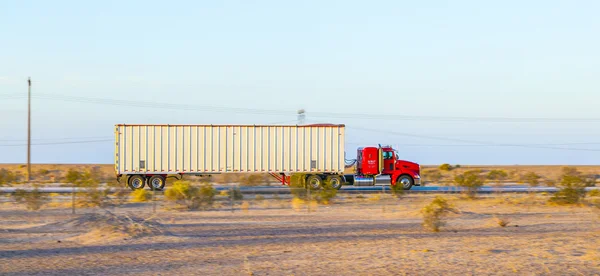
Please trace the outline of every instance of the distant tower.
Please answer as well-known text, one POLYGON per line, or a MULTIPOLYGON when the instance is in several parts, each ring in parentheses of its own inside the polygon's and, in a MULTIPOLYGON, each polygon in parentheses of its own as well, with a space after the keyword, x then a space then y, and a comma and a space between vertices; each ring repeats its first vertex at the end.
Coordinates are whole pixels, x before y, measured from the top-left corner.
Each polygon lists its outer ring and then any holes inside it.
POLYGON ((305 111, 304 109, 300 109, 300 111, 299 109, 297 113, 298 115, 298 119, 297 117, 298 123, 298 125, 303 125, 305 122, 305 111))

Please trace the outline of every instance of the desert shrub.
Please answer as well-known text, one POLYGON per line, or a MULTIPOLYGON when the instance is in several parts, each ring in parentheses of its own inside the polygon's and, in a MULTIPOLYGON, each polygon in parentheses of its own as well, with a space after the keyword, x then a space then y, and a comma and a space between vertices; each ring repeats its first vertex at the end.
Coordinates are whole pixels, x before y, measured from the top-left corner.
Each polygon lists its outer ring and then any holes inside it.
POLYGON ((93 207, 106 207, 112 204, 109 196, 109 192, 106 189, 92 188, 82 193, 83 197, 80 197, 79 203, 84 206, 93 207))
POLYGON ((32 190, 28 191, 21 189, 17 189, 13 195, 12 195, 16 203, 25 204, 26 208, 33 211, 41 209, 41 207, 49 201, 49 199, 47 195, 39 191, 37 187, 32 190))
POLYGON ((381 200, 381 195, 377 194, 374 195, 368 198, 369 201, 377 202, 381 200))
POLYGON ((401 183, 396 183, 396 185, 390 185, 390 190, 393 196, 400 197, 404 195, 405 193, 405 189, 404 191, 403 187, 401 183))
POLYGON ((152 196, 151 192, 147 190, 143 189, 140 189, 136 190, 131 193, 133 197, 131 201, 134 202, 146 202, 150 200, 152 196))
POLYGON ((472 171, 467 171, 462 174, 456 175, 454 179, 454 184, 465 189, 465 193, 469 198, 474 198, 478 189, 484 184, 484 178, 480 175, 480 171, 476 170, 470 170, 472 171))
POLYGON ((432 183, 438 183, 443 177, 443 176, 439 170, 431 169, 433 170, 425 170, 423 173, 423 179, 425 179, 429 182, 428 183, 434 182, 432 183))
POLYGON ((441 227, 445 225, 444 218, 449 212, 454 212, 454 210, 447 201, 446 199, 438 195, 432 202, 422 208, 420 211, 423 217, 423 221, 422 225, 424 228, 434 232, 439 232, 441 227))
POLYGON ((76 187, 82 188, 82 190, 76 194, 78 204, 79 206, 92 207, 105 207, 110 205, 111 203, 109 196, 109 190, 100 187, 100 176, 98 170, 89 169, 83 172, 77 171, 71 169, 67 174, 66 178, 68 182, 72 184, 76 187))
POLYGON ((337 193, 337 189, 333 188, 325 179, 323 182, 322 188, 318 190, 309 190, 306 186, 306 179, 304 174, 292 174, 290 178, 290 189, 293 197, 302 199, 308 201, 314 201, 321 204, 330 204, 332 200, 336 197, 337 193))
POLYGON ((453 167, 456 168, 461 168, 461 165, 459 164, 457 164, 453 167))
POLYGON ((6 169, 0 169, 0 186, 6 184, 17 182, 18 180, 17 174, 16 174, 13 172, 6 169))
POLYGON ((312 199, 316 200, 318 203, 327 205, 331 203, 334 198, 336 197, 338 189, 332 188, 326 180, 323 186, 324 187, 319 190, 312 193, 312 199))
POLYGON ((560 190, 551 197, 548 202, 561 205, 570 204, 576 204, 581 203, 584 198, 586 194, 585 187, 589 186, 591 180, 581 175, 577 172, 572 170, 566 169, 568 170, 563 170, 563 175, 559 184, 560 190))
POLYGON ((526 174, 521 177, 521 181, 528 184, 529 186, 534 187, 538 186, 540 183, 541 176, 534 172, 527 172, 526 174))
POLYGON ((249 210, 250 206, 249 202, 245 201, 240 205, 240 209, 243 211, 247 212, 249 210))
POLYGON ((265 184, 265 179, 263 175, 257 174, 251 174, 246 176, 241 179, 240 184, 244 186, 257 186, 265 184))
POLYGON ((255 200, 260 201, 264 200, 266 198, 264 196, 260 195, 256 195, 255 200))
POLYGON ((199 187, 191 185, 189 181, 177 180, 165 192, 165 198, 168 200, 184 206, 189 210, 208 209, 214 204, 214 196, 216 195, 216 191, 211 184, 204 184, 199 187))
POLYGON ((592 197, 600 197, 600 190, 596 189, 592 190, 590 190, 587 194, 587 196, 592 197))
POLYGON ((495 216, 494 219, 495 223, 499 226, 502 227, 506 227, 510 222, 510 220, 508 218, 504 217, 499 217, 495 216))
POLYGON ((293 196, 297 198, 302 198, 306 197, 307 193, 306 182, 305 174, 292 174, 290 177, 290 185, 289 183, 290 190, 293 196))
POLYGON ((445 171, 449 171, 453 169, 454 168, 450 165, 451 164, 445 163, 439 166, 439 170, 445 171))
POLYGON ((237 187, 232 187, 230 190, 229 198, 235 200, 241 200, 243 199, 243 195, 239 187, 235 186, 237 187))
POLYGON ((495 181, 501 181, 505 180, 508 176, 508 173, 506 172, 507 171, 494 169, 489 172, 488 173, 486 177, 488 180, 495 181))

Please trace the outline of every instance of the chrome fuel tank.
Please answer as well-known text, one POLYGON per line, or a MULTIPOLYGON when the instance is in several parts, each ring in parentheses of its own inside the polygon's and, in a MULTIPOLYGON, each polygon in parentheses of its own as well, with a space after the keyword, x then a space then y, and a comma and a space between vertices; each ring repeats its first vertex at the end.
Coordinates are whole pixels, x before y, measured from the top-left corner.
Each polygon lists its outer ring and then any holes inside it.
POLYGON ((374 184, 374 178, 372 177, 354 176, 354 186, 373 186, 374 184))
POLYGON ((390 185, 391 183, 391 179, 389 175, 381 175, 374 178, 373 177, 355 176, 354 177, 354 186, 365 186, 384 185, 390 185))

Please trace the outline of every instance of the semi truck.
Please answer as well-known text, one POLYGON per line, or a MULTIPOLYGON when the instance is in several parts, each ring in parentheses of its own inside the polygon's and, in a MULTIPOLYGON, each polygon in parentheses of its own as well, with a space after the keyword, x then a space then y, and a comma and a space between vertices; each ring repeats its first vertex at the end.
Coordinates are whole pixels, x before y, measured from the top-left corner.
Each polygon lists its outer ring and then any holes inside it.
POLYGON ((421 185, 420 165, 414 162, 402 160, 396 150, 390 146, 367 146, 357 148, 357 159, 345 160, 345 124, 282 125, 159 125, 137 124, 116 124, 115 129, 115 170, 118 182, 123 180, 133 190, 148 188, 161 191, 165 186, 169 177, 181 178, 186 175, 206 176, 218 174, 237 173, 267 173, 274 177, 284 185, 289 185, 291 174, 302 174, 305 179, 306 187, 312 189, 321 189, 325 184, 339 190, 343 185, 365 186, 387 185, 408 190, 414 185, 421 185), (346 169, 351 169, 353 173, 345 173, 346 169))

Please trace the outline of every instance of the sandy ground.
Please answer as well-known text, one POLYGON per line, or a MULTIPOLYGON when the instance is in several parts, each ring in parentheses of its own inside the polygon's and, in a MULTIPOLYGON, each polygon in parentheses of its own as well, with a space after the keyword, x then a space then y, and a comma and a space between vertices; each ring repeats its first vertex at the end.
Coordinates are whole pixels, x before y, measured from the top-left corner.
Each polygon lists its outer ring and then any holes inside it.
POLYGON ((421 227, 420 208, 432 200, 433 195, 412 195, 399 199, 388 196, 368 195, 363 198, 342 196, 332 205, 314 207, 301 206, 295 211, 288 200, 247 201, 250 207, 243 211, 238 203, 233 214, 225 202, 215 211, 189 211, 167 210, 168 205, 159 204, 155 215, 149 203, 132 203, 109 210, 113 213, 145 218, 152 217, 161 224, 163 233, 138 238, 74 226, 72 221, 90 213, 103 214, 101 209, 80 209, 74 217, 68 208, 46 208, 41 211, 31 212, 11 203, 2 203, 0 210, 0 275, 130 275, 139 274, 162 275, 600 275, 600 212, 594 207, 562 207, 546 205, 544 195, 493 195, 484 199, 466 200, 454 195, 445 195, 459 212, 448 216, 446 226, 438 233, 428 232, 421 227), (494 223, 494 216, 506 218, 511 222, 504 228, 494 223))

